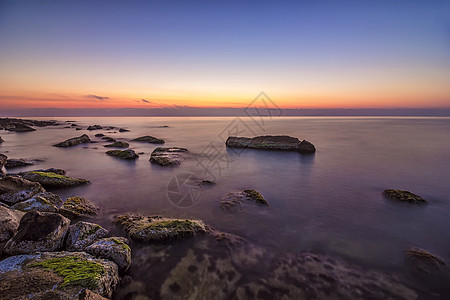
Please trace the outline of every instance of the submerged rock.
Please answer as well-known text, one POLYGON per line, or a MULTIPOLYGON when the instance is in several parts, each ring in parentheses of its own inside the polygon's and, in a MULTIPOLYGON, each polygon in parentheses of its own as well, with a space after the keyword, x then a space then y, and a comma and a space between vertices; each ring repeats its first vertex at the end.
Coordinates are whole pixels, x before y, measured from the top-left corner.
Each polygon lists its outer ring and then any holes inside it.
POLYGON ((87 130, 98 130, 103 129, 103 127, 99 125, 92 125, 88 127, 87 130))
POLYGON ((92 202, 85 198, 79 197, 70 197, 64 202, 59 211, 62 214, 70 218, 79 217, 85 217, 92 216, 97 214, 100 208, 92 203, 92 202))
POLYGON ((119 280, 118 273, 118 268, 116 264, 108 260, 95 258, 87 253, 81 252, 45 252, 34 254, 13 256, 0 261, 0 291, 2 291, 2 295, 8 295, 8 299, 79 299, 79 295, 83 290, 88 289, 96 293, 106 297, 111 297, 113 291, 119 280))
POLYGON ((4 252, 11 255, 31 253, 39 251, 53 251, 62 247, 66 233, 70 223, 70 220, 58 214, 32 211, 25 214, 20 221, 17 233, 5 244, 4 252))
POLYGON ((59 147, 70 147, 85 143, 87 143, 91 142, 91 141, 88 135, 84 134, 82 136, 76 137, 69 139, 57 144, 56 144, 52 146, 59 147))
POLYGON ((188 152, 188 150, 184 148, 176 147, 165 148, 161 147, 158 147, 151 153, 150 162, 161 166, 172 166, 179 165, 184 158, 184 154, 188 152))
POLYGON ((107 155, 115 157, 120 159, 131 160, 135 159, 139 157, 139 155, 135 153, 135 151, 131 149, 126 149, 128 150, 111 150, 106 152, 107 155))
POLYGON ((99 134, 95 134, 95 137, 102 137, 106 136, 102 133, 97 133, 99 134))
POLYGON ((99 225, 92 223, 80 221, 73 225, 69 226, 66 242, 66 250, 71 251, 83 251, 90 245, 100 239, 104 238, 108 235, 108 231, 99 225))
POLYGON ((24 179, 35 182, 39 183, 46 188, 62 188, 66 187, 77 186, 83 184, 89 183, 89 181, 85 179, 79 178, 74 178, 63 175, 60 175, 52 172, 30 171, 32 172, 27 172, 22 175, 24 179))
POLYGON ((155 144, 163 144, 166 142, 162 139, 161 139, 151 136, 143 136, 130 140, 132 141, 143 142, 155 144))
POLYGON ((198 220, 178 219, 173 219, 156 216, 151 216, 127 214, 115 217, 115 223, 122 227, 129 235, 132 240, 145 242, 152 241, 162 241, 178 239, 194 236, 198 233, 203 233, 209 230, 203 222, 198 220))
POLYGON ((129 144, 125 142, 121 141, 116 141, 111 144, 106 145, 103 147, 107 147, 124 148, 128 148, 129 146, 129 144))
POLYGON ((28 125, 20 123, 15 123, 10 126, 5 127, 5 130, 17 132, 24 132, 35 131, 37 130, 33 128, 28 125))
POLYGON ((122 128, 121 129, 120 127, 119 132, 129 132, 130 130, 122 128))
POLYGON ((26 166, 35 165, 38 161, 38 160, 20 159, 8 159, 5 165, 6 168, 9 169, 26 166))
MULTIPOLYGON (((0 205, 0 243, 7 241, 13 236, 17 233, 17 228, 18 230, 20 220, 24 214, 23 212, 13 209, 8 208, 0 205)), ((1 253, 1 247, 0 250, 1 253)))
POLYGON ((237 137, 229 136, 226 142, 226 146, 232 148, 245 148, 265 150, 276 150, 291 151, 295 151, 299 152, 303 154, 307 154, 314 153, 316 150, 313 144, 305 140, 301 141, 296 138, 288 136, 259 136, 251 138, 241 137, 237 137))
POLYGON ((103 138, 102 136, 102 140, 104 140, 110 142, 115 142, 117 141, 113 138, 108 136, 104 136, 103 138))
POLYGON ((0 135, 0 144, 4 142, 4 141, 0 135))
POLYGON ((408 264, 417 271, 422 273, 431 275, 439 272, 448 271, 448 268, 444 260, 433 254, 425 250, 417 248, 410 248, 405 251, 405 256, 408 264))
POLYGON ((38 183, 27 180, 19 177, 13 176, 4 176, 0 178, 0 201, 5 203, 11 205, 24 201, 32 197, 37 194, 45 192, 44 188, 38 183))
POLYGON ((261 205, 268 206, 269 204, 260 193, 255 190, 251 189, 244 189, 246 190, 236 192, 232 192, 228 193, 225 197, 221 199, 220 205, 222 209, 229 209, 242 206, 248 203, 256 203, 261 205))
POLYGON ((427 202, 426 200, 419 196, 408 191, 392 189, 387 189, 382 193, 386 196, 391 199, 406 202, 413 204, 426 204, 427 202))
POLYGON ((86 248, 86 252, 97 257, 108 259, 114 262, 118 265, 119 269, 123 271, 127 270, 131 264, 131 248, 127 245, 128 241, 126 238, 120 237, 111 237, 107 238, 104 238, 97 241, 86 248))

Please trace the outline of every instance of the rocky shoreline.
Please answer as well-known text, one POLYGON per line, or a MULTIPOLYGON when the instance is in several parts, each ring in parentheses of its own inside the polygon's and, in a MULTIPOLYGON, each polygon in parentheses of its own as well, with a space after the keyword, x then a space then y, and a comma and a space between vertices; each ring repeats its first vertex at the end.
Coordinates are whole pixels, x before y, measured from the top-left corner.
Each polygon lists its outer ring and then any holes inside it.
MULTIPOLYGON (((118 286, 126 287, 137 283, 129 279, 128 271, 133 262, 134 245, 172 245, 181 240, 192 240, 196 243, 173 267, 168 278, 163 278, 157 298, 165 299, 224 298, 247 299, 252 298, 331 299, 415 299, 420 296, 407 279, 377 271, 366 270, 341 260, 318 254, 306 253, 272 255, 262 248, 238 236, 220 231, 197 219, 183 219, 157 215, 131 214, 116 215, 111 223, 111 228, 105 228, 88 220, 102 209, 88 199, 78 196, 61 199, 54 189, 68 189, 76 186, 90 183, 88 179, 68 177, 65 171, 60 169, 36 170, 13 174, 0 174, 0 299, 100 299, 111 298, 118 286), (262 264, 266 271, 255 279, 243 279, 242 268, 252 269, 262 264), (223 250, 219 257, 213 258, 207 250, 210 244, 223 250), (270 263, 263 264, 263 257, 270 257, 270 263), (113 230, 124 234, 110 235, 113 230)), ((287 136, 262 136, 253 138, 237 137, 228 137, 226 147, 278 151, 294 151, 304 155, 316 153, 316 147, 310 142, 287 136)), ((405 260, 415 278, 432 278, 439 282, 447 282, 450 274, 446 261, 423 249, 411 248, 405 251, 405 260)), ((221 199, 217 199, 217 206, 231 213, 253 212, 271 208, 269 201, 255 189, 248 188, 238 191, 231 191, 221 199)), ((110 143, 103 146, 114 148, 126 148, 106 151, 106 155, 119 159, 132 160, 139 158, 128 142, 163 144, 165 140, 151 136, 144 136, 126 141, 119 141, 101 134, 95 134, 101 141, 110 143)), ((178 166, 192 154, 188 149, 179 147, 157 147, 150 155, 150 162, 163 167, 178 166)), ((14 132, 33 131, 35 127, 65 125, 52 121, 38 121, 2 118, 0 122, 0 128, 14 132)), ((387 189, 379 193, 389 199, 410 204, 425 204, 427 200, 408 191, 387 189)), ((5 166, 9 169, 36 164, 35 160, 11 159, 0 153, 0 169, 5 166)), ((87 133, 55 144, 58 148, 69 148, 93 142, 87 133)), ((111 126, 90 125, 86 130, 118 130, 125 133, 130 130, 111 126)), ((118 295, 122 300, 128 296, 118 295)), ((74 123, 73 128, 82 128, 74 123)), ((206 180, 205 184, 214 183, 206 180)))

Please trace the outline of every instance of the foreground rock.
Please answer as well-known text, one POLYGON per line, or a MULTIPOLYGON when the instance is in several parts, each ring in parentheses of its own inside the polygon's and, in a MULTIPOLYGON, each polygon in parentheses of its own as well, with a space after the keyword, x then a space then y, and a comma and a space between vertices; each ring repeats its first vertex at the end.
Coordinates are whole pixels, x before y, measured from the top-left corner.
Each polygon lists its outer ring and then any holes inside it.
POLYGON ((52 146, 59 147, 70 147, 85 143, 90 143, 91 141, 88 135, 84 134, 82 136, 76 137, 69 139, 57 144, 56 144, 52 146))
POLYGON ((113 291, 119 280, 117 265, 109 260, 99 259, 83 252, 46 252, 36 254, 12 256, 0 262, 0 286, 1 296, 7 295, 9 299, 79 299, 78 296, 84 289, 88 289, 96 293, 106 297, 111 297, 113 291))
POLYGON ((117 264, 120 270, 125 271, 130 267, 131 263, 131 248, 127 244, 128 242, 126 238, 120 237, 111 237, 109 238, 104 238, 92 244, 86 248, 86 252, 95 256, 111 260, 117 264))
POLYGON ((185 155, 188 151, 187 149, 178 147, 162 148, 164 147, 158 147, 151 153, 150 162, 161 166, 174 166, 179 165, 184 158, 184 153, 185 155))
POLYGON ((0 201, 5 203, 9 205, 13 205, 19 202, 24 201, 32 197, 37 194, 45 192, 44 188, 40 184, 36 182, 32 182, 28 180, 19 177, 13 176, 4 176, 0 178, 0 201))
POLYGON ((244 205, 249 203, 253 203, 265 206, 268 206, 269 204, 260 193, 255 190, 249 189, 244 189, 246 190, 236 192, 232 192, 228 193, 225 197, 221 199, 220 205, 222 209, 240 208, 244 205))
POLYGON ((25 214, 20 221, 20 222, 17 232, 7 243, 4 248, 4 252, 10 255, 33 253, 39 251, 53 251, 63 246, 64 239, 70 223, 70 220, 58 214, 52 213, 42 213, 33 211, 25 214))
POLYGON ((129 144, 125 142, 121 141, 116 141, 111 144, 106 145, 103 147, 107 147, 124 148, 128 148, 129 146, 129 144))
MULTIPOLYGON (((19 226, 20 220, 24 214, 23 212, 1 206, 0 207, 0 243, 8 241, 12 237, 16 234, 19 226)), ((0 250, 1 253, 1 247, 0 250)))
POLYGON ((19 210, 25 212, 31 211, 48 212, 58 212, 58 206, 62 203, 62 199, 57 195, 50 192, 43 192, 45 193, 40 193, 27 200, 15 204, 11 208, 19 210))
POLYGON ((84 222, 80 221, 73 225, 69 226, 66 242, 66 250, 71 251, 84 251, 87 247, 100 239, 104 238, 108 235, 108 231, 99 225, 94 223, 84 222))
POLYGON ((178 219, 173 219, 156 216, 135 215, 127 214, 128 215, 117 216, 114 221, 127 232, 132 240, 145 242, 152 241, 165 241, 194 236, 199 233, 203 233, 209 230, 203 222, 198 220, 178 219))
POLYGON ((11 169, 26 166, 35 165, 38 161, 38 160, 20 159, 8 159, 6 162, 5 166, 7 169, 11 169))
POLYGON ((133 141, 142 142, 156 144, 163 144, 166 142, 162 139, 161 139, 151 136, 143 136, 130 140, 133 141))
POLYGON ((301 141, 296 138, 288 136, 259 136, 251 138, 241 137, 234 137, 230 136, 226 142, 226 146, 232 148, 246 148, 264 150, 274 150, 291 151, 295 151, 299 152, 303 154, 310 154, 315 152, 316 150, 313 144, 305 140, 301 141))
POLYGON ((70 197, 64 202, 59 211, 62 214, 70 218, 81 217, 87 217, 92 216, 97 214, 100 208, 92 203, 92 202, 85 198, 79 197, 70 197))
POLYGON ((107 155, 121 159, 127 160, 131 160, 135 159, 139 157, 139 155, 135 153, 135 151, 131 149, 126 149, 128 150, 111 150, 106 152, 107 155))
POLYGON ((426 200, 419 196, 408 191, 392 189, 388 189, 383 192, 385 196, 391 199, 396 200, 413 204, 426 204, 427 202, 426 200))
POLYGON ((79 178, 74 178, 52 172, 31 171, 31 172, 22 173, 23 178, 30 181, 39 183, 46 188, 60 188, 76 186, 83 184, 89 183, 89 181, 85 179, 79 178))

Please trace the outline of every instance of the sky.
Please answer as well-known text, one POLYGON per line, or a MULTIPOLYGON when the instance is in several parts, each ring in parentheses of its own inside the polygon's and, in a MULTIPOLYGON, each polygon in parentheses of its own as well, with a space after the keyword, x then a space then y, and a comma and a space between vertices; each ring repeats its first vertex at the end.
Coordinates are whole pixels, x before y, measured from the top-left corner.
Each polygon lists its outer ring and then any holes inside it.
POLYGON ((45 1, 0 0, 0 111, 36 109, 96 109, 204 107, 209 108, 225 107, 234 108, 245 107, 263 90, 279 108, 295 109, 347 108, 450 108, 450 1, 439 0, 359 1, 264 1, 169 1, 45 1))

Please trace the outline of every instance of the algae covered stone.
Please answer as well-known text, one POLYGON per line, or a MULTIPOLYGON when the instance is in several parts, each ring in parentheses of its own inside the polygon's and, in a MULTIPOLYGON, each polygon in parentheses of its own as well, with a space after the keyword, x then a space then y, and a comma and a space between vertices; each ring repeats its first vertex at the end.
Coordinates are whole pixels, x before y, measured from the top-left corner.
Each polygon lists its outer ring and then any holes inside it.
POLYGON ((129 146, 129 144, 125 142, 121 141, 116 141, 111 144, 106 145, 103 147, 119 148, 128 148, 129 146))
POLYGON ((22 217, 16 234, 5 244, 4 252, 10 255, 31 253, 39 251, 53 251, 62 247, 66 233, 70 224, 70 220, 59 214, 32 211, 27 213, 22 217))
POLYGON ((108 259, 114 262, 118 265, 119 269, 123 271, 127 270, 131 264, 131 249, 128 245, 128 239, 121 237, 110 237, 108 238, 104 238, 97 241, 86 248, 86 252, 97 257, 108 259))
POLYGON ((428 202, 420 196, 415 194, 408 191, 403 190, 391 189, 387 189, 382 193, 386 196, 391 199, 406 202, 413 204, 425 204, 428 202))
POLYGON ((62 175, 52 172, 30 171, 32 172, 27 172, 22 175, 24 179, 31 181, 40 183, 43 187, 48 188, 60 188, 76 186, 84 184, 89 183, 89 181, 85 179, 79 178, 74 178, 64 175, 62 175))
POLYGON ((59 147, 70 147, 85 143, 87 143, 91 142, 91 141, 88 135, 85 134, 81 135, 81 136, 68 139, 62 142, 58 143, 52 146, 59 147))
POLYGON ((231 192, 226 195, 221 199, 220 206, 224 209, 239 208, 242 206, 252 203, 254 203, 265 206, 269 205, 268 201, 264 199, 264 198, 258 191, 251 189, 247 189, 235 192, 231 192))
POLYGON ((135 153, 135 151, 131 149, 126 149, 128 150, 111 150, 106 152, 107 155, 121 159, 127 160, 131 160, 135 159, 139 157, 139 155, 135 153))
POLYGON ((151 153, 150 162, 161 166, 174 166, 179 165, 184 158, 184 154, 188 153, 188 150, 184 148, 176 147, 165 148, 161 147, 158 147, 151 153))
POLYGON ((149 241, 161 241, 179 239, 194 236, 199 233, 203 233, 209 230, 203 222, 199 220, 177 219, 166 218, 159 216, 151 216, 127 214, 115 217, 115 223, 122 227, 129 235, 132 240, 148 242, 149 241))
POLYGON ((131 140, 132 141, 142 142, 156 144, 163 144, 166 142, 162 139, 156 138, 157 137, 150 136, 146 135, 148 136, 144 136, 136 138, 131 140))
POLYGON ((99 212, 99 207, 95 205, 89 200, 85 198, 76 196, 77 197, 71 197, 66 200, 61 207, 59 212, 64 215, 70 218, 77 217, 86 217, 95 215, 99 212))
POLYGON ((75 224, 70 226, 67 233, 66 244, 66 250, 73 251, 83 251, 90 245, 98 240, 107 236, 109 231, 97 224, 86 222, 80 221, 75 224))
POLYGON ((109 260, 99 259, 83 252, 43 252, 43 253, 13 256, 0 261, 0 289, 3 295, 7 295, 12 299, 36 299, 55 299, 54 297, 58 295, 62 295, 63 299, 78 299, 78 296, 83 290, 88 289, 105 297, 111 297, 113 291, 119 280, 117 265, 109 260))

